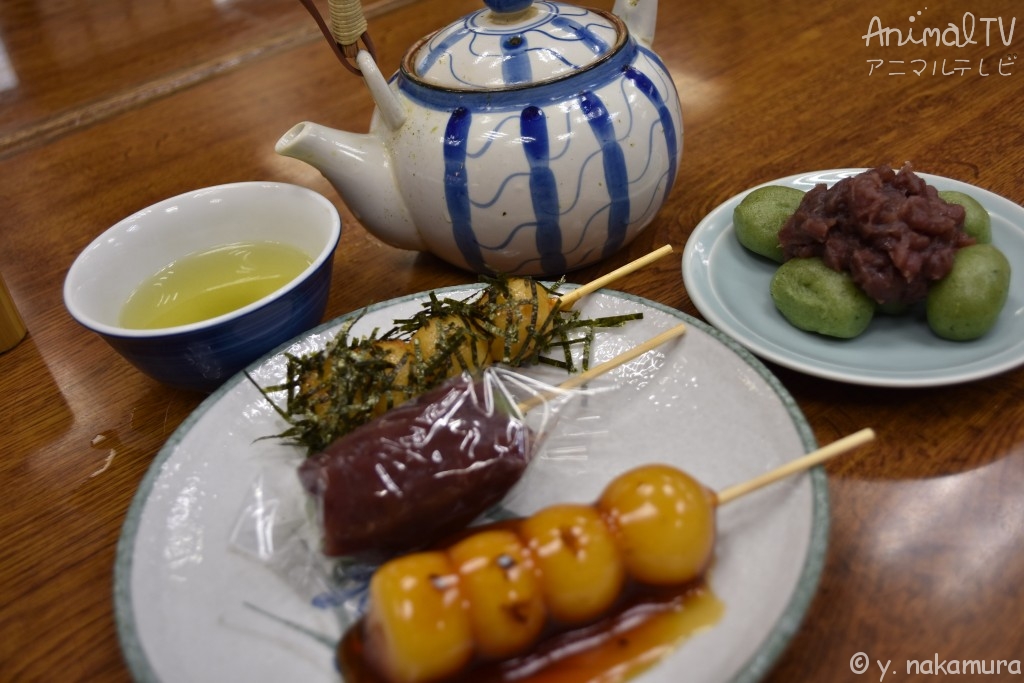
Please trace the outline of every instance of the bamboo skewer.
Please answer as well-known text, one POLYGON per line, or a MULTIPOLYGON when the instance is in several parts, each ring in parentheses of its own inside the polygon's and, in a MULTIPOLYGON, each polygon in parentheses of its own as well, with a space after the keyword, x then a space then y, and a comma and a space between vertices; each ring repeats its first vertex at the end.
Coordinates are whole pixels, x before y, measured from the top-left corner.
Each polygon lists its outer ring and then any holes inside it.
MULTIPOLYGON (((661 345, 671 339, 681 336, 686 330, 686 325, 681 323, 626 351, 588 370, 572 376, 558 385, 557 389, 565 391, 581 386, 592 379, 628 362, 661 345)), ((540 403, 544 400, 544 396, 536 396, 519 403, 518 406, 521 412, 526 412, 540 403)))
MULTIPOLYGON (((401 402, 433 387, 429 382, 412 386, 403 379, 400 384, 393 378, 372 387, 380 393, 378 403, 368 412, 352 413, 351 417, 333 409, 341 402, 352 400, 351 382, 341 384, 331 378, 326 370, 336 363, 354 365, 355 354, 372 347, 382 351, 382 358, 395 359, 403 365, 409 357, 415 362, 419 351, 400 345, 415 344, 411 340, 417 330, 411 325, 404 328, 395 327, 387 333, 410 336, 389 338, 388 343, 397 343, 399 347, 386 349, 374 346, 380 341, 368 336, 350 344, 346 336, 343 353, 333 360, 330 346, 290 360, 286 380, 271 388, 288 391, 286 408, 274 407, 291 426, 290 435, 293 440, 310 448, 323 448, 327 437, 333 439, 369 419, 382 405, 385 410, 398 404, 390 402, 394 396, 401 402), (311 397, 325 406, 322 410, 308 410, 311 397), (325 426, 320 419, 332 421, 325 426)), ((565 388, 579 386, 592 378, 632 359, 670 338, 682 333, 685 328, 681 324, 675 331, 651 340, 605 364, 573 377, 566 383, 565 388)), ((667 245, 571 292, 568 296, 571 305, 582 296, 627 273, 632 272, 672 251, 672 247, 667 245)), ((562 305, 551 290, 545 290, 546 303, 549 309, 543 317, 537 314, 540 307, 534 294, 534 311, 539 322, 531 321, 534 329, 526 331, 529 335, 555 332, 554 322, 562 305)), ((501 359, 491 359, 491 339, 487 339, 487 352, 482 360, 474 358, 473 367, 477 369, 501 359)), ((524 412, 542 402, 543 398, 535 398, 520 405, 524 412)), ((431 324, 415 318, 396 322, 406 324, 431 324)), ((527 307, 527 302, 515 299, 513 306, 521 310, 527 307)), ((462 301, 472 306, 482 300, 471 297, 462 301)), ((501 332, 485 328, 496 339, 501 332)), ((438 315, 452 317, 452 313, 435 311, 438 315)), ((248 377, 260 391, 264 391, 253 378, 248 377)), ((460 308, 457 318, 466 319, 460 308)), ((429 347, 436 350, 436 338, 429 347)), ((468 321, 463 323, 467 327, 476 322, 468 321)))
POLYGON ((676 326, 667 330, 644 342, 588 370, 572 376, 558 386, 562 389, 570 389, 578 387, 586 383, 592 379, 628 362, 672 339, 680 336, 686 332, 686 325, 681 323, 676 326))
POLYGON ((561 296, 560 301, 561 308, 565 309, 570 308, 582 297, 605 286, 615 280, 639 269, 659 259, 673 251, 672 245, 666 245, 660 248, 582 286, 561 296))
POLYGON ((874 439, 876 434, 869 428, 865 428, 840 439, 776 469, 763 474, 745 482, 729 487, 716 494, 717 502, 719 506, 723 505, 779 480, 810 468, 864 444, 874 439))
MULTIPOLYGON (((634 359, 670 339, 682 335, 685 331, 687 326, 680 324, 615 357, 593 368, 571 377, 558 386, 558 390, 568 390, 581 386, 592 379, 634 359)), ((635 271, 674 251, 671 245, 666 245, 573 290, 559 297, 559 302, 552 312, 552 316, 559 310, 571 308, 578 300, 617 279, 635 271)), ((543 402, 544 396, 535 396, 518 404, 520 411, 525 412, 543 402)))

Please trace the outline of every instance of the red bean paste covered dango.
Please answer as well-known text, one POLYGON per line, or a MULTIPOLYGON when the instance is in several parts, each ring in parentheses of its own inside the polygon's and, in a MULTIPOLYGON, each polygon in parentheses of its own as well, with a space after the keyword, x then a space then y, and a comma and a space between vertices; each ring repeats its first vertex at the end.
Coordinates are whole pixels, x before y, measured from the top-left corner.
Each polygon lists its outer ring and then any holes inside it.
POLYGON ((322 533, 322 550, 325 555, 375 558, 403 552, 459 530, 500 499, 519 480, 532 455, 534 440, 531 429, 513 414, 512 408, 484 382, 464 373, 412 400, 404 403, 332 443, 327 449, 306 459, 299 467, 300 482, 317 502, 322 533))
POLYGON ((965 210, 960 205, 948 203, 906 164, 896 173, 887 164, 839 181, 830 188, 821 183, 806 193, 797 210, 778 233, 785 259, 819 257, 833 270, 849 273, 855 283, 878 304, 911 304, 926 299, 930 284, 943 278, 951 271, 956 250, 975 242, 964 230, 965 210))

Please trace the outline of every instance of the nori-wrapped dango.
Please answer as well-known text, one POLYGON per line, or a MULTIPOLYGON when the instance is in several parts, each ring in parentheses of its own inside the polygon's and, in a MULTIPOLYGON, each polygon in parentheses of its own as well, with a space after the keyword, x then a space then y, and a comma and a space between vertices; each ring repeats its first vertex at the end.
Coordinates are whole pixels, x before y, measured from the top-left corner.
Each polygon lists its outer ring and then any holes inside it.
POLYGON ((416 314, 396 322, 390 330, 361 337, 348 335, 350 323, 321 350, 300 356, 289 354, 286 377, 281 384, 260 388, 263 393, 285 392, 283 404, 275 407, 290 426, 277 436, 303 446, 310 455, 327 449, 336 439, 463 372, 477 373, 495 363, 511 367, 540 363, 564 367, 570 374, 578 369, 571 352, 574 347, 582 347, 580 364, 585 371, 595 328, 611 328, 642 317, 641 313, 584 320, 578 311, 564 309, 555 287, 549 288, 529 278, 497 278, 486 280, 488 285, 463 299, 431 295, 416 314))

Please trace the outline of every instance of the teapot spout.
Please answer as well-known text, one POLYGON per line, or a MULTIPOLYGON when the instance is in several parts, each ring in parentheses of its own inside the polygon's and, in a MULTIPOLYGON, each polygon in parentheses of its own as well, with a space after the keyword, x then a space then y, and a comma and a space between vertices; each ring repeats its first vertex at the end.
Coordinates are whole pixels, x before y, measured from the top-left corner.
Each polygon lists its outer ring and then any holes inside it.
POLYGON ((427 248, 412 220, 398 189, 392 169, 392 160, 382 141, 376 135, 350 133, 333 129, 310 122, 303 122, 294 126, 279 139, 275 146, 276 153, 304 161, 317 168, 331 184, 361 224, 377 238, 394 247, 411 250, 423 251, 427 248))
POLYGON ((625 22, 631 35, 643 46, 650 48, 654 39, 657 20, 658 0, 615 0, 612 12, 625 22))

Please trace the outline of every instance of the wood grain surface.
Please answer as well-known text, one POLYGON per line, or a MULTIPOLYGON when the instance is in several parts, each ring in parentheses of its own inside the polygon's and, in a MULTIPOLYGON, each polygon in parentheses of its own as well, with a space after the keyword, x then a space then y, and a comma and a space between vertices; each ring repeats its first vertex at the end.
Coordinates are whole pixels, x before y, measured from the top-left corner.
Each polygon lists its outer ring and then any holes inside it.
MULTIPOLYGON (((321 192, 338 206, 345 222, 326 319, 399 295, 476 280, 432 256, 393 249, 368 236, 316 169, 274 154, 274 142, 295 123, 307 119, 345 129, 366 130, 373 105, 359 80, 341 68, 296 0, 42 2, 4 0, 0 13, 0 270, 30 333, 0 359, 0 681, 128 681, 117 638, 111 597, 114 551, 127 508, 153 457, 203 397, 166 388, 139 374, 103 342, 71 320, 61 300, 64 277, 75 256, 108 225, 156 201, 207 185, 259 178, 300 184, 321 192)), ((969 182, 1021 204, 1024 200, 1024 11, 1013 1, 900 3, 778 0, 774 2, 662 0, 655 46, 675 78, 684 110, 684 151, 675 188, 653 224, 623 251, 568 278, 583 283, 667 243, 681 247, 708 211, 749 186, 804 171, 911 161, 918 170, 969 182), (972 42, 961 46, 865 41, 873 22, 894 28, 964 26, 966 16, 1003 19, 1003 24, 977 22, 972 42)), ((875 445, 827 465, 831 511, 829 550, 818 591, 797 634, 768 677, 771 682, 880 680, 876 660, 891 661, 890 676, 899 681, 936 679, 905 671, 911 658, 1024 660, 1024 369, 957 386, 900 390, 862 387, 820 379, 770 365, 801 407, 821 444, 870 425, 879 433, 875 445), (854 675, 849 659, 860 651, 872 657, 869 673, 854 675)), ((480 6, 470 0, 365 3, 383 72, 396 70, 405 47, 430 30, 480 6)), ((643 296, 697 317, 674 255, 621 280, 613 288, 643 296)), ((612 0, 589 3, 609 10, 612 0)))

